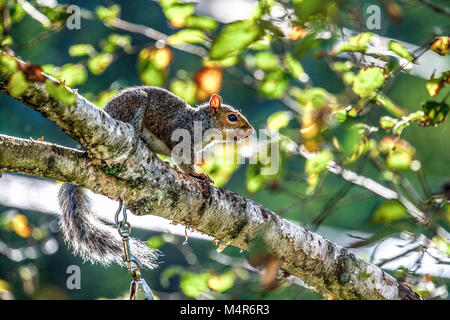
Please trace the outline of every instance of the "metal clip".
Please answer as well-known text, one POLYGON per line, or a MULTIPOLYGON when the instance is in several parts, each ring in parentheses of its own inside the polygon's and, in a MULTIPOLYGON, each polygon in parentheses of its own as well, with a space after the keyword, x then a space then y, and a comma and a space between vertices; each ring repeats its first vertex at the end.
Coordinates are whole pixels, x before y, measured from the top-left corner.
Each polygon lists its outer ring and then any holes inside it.
POLYGON ((142 265, 139 260, 131 254, 129 239, 131 229, 131 225, 127 221, 127 214, 126 212, 127 208, 123 204, 121 199, 119 207, 115 215, 115 221, 116 227, 119 233, 122 238, 124 250, 124 260, 127 264, 127 266, 129 273, 133 279, 130 286, 130 300, 154 300, 154 296, 150 288, 146 282, 141 276, 142 265), (123 220, 119 220, 120 211, 122 212, 123 220))

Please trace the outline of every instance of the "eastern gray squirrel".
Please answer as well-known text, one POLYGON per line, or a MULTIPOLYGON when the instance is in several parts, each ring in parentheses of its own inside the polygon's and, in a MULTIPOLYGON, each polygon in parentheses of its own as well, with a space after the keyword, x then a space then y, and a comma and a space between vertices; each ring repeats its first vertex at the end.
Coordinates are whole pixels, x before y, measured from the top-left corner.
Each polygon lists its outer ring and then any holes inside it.
MULTIPOLYGON (((172 140, 172 133, 177 129, 185 129, 190 133, 191 141, 191 152, 192 158, 199 148, 203 149, 206 145, 194 145, 194 130, 194 121, 201 123, 203 133, 210 129, 218 129, 222 134, 222 141, 229 140, 236 141, 247 137, 253 133, 254 129, 240 112, 228 105, 223 104, 221 96, 213 94, 209 102, 194 108, 189 105, 182 99, 162 88, 156 87, 140 86, 125 89, 112 98, 107 104, 104 111, 117 120, 130 123, 138 132, 148 147, 155 153, 171 156, 171 151, 179 142, 172 140)), ((91 213, 90 200, 81 187, 65 183, 61 188, 58 197, 61 210, 60 219, 60 225, 66 242, 73 249, 74 253, 80 256, 86 261, 108 265, 115 262, 121 265, 126 265, 122 259, 123 253, 123 244, 117 230, 100 222, 91 213)), ((150 268, 155 267, 157 254, 142 241, 130 238, 131 253, 140 260, 143 266, 150 268)), ((211 182, 207 175, 196 172, 193 157, 191 162, 187 163, 174 161, 179 169, 186 174, 211 182)))

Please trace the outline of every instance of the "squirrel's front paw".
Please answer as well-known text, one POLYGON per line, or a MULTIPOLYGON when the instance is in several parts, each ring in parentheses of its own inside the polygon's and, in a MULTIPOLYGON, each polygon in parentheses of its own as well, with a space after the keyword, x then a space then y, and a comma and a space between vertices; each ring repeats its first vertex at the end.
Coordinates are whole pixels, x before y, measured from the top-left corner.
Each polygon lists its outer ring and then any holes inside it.
POLYGON ((214 182, 208 175, 201 173, 197 173, 193 174, 190 174, 195 177, 203 180, 211 184, 215 183, 214 182))

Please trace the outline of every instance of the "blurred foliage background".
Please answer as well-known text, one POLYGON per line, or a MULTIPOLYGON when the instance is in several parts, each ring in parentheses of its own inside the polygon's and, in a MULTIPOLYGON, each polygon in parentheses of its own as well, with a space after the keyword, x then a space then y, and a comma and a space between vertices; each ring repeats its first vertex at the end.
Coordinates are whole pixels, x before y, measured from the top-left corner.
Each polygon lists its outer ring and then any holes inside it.
MULTIPOLYGON (((166 87, 192 105, 204 102, 213 93, 220 92, 224 102, 240 109, 256 129, 267 128, 280 131, 280 149, 279 170, 274 176, 261 175, 262 164, 222 165, 219 151, 201 167, 217 184, 258 201, 278 214, 327 236, 320 226, 365 233, 371 236, 354 239, 350 247, 375 246, 388 237, 408 236, 412 243, 425 239, 404 255, 416 252, 423 254, 430 246, 449 256, 450 246, 437 230, 448 230, 450 219, 450 126, 447 119, 450 69, 434 73, 435 65, 420 57, 434 55, 448 60, 449 9, 447 1, 327 1, 284 0, 241 1, 242 8, 251 7, 245 20, 233 18, 240 8, 207 1, 149 0, 121 1, 23 1, 1 0, 0 7, 2 25, 0 44, 25 60, 42 67, 43 71, 78 89, 81 94, 102 108, 111 96, 123 88, 142 84, 166 87), (390 200, 327 171, 327 163, 332 160, 339 166, 376 181, 397 192, 431 221, 431 227, 419 224, 400 201, 390 200), (75 22, 73 15, 80 8, 80 29, 71 29, 75 22), (421 77, 413 72, 419 60, 423 67, 421 77), (71 3, 78 7, 67 10, 71 3)), ((68 252, 58 232, 57 222, 53 216, 0 206, 0 299, 75 299, 122 298, 126 296, 130 280, 126 271, 116 266, 107 269, 86 264, 68 252), (82 290, 68 290, 66 268, 74 263, 82 269, 82 290)), ((143 274, 160 299, 322 299, 326 297, 289 279, 278 279, 271 270, 278 265, 267 252, 256 249, 247 254, 229 246, 218 254, 216 246, 207 241, 183 238, 133 229, 133 236, 151 240, 152 245, 164 253, 160 268, 143 274)), ((25 138, 41 138, 54 143, 75 147, 76 143, 53 123, 9 96, 0 95, 0 133, 25 138)), ((449 280, 444 277, 417 272, 421 258, 413 267, 386 271, 409 283, 426 298, 446 298, 449 280)), ((10 80, 10 91, 19 96, 28 81, 17 71, 10 80)), ((245 156, 255 151, 244 145, 236 150, 245 156)), ((7 57, 1 55, 2 68, 7 65, 7 57)))

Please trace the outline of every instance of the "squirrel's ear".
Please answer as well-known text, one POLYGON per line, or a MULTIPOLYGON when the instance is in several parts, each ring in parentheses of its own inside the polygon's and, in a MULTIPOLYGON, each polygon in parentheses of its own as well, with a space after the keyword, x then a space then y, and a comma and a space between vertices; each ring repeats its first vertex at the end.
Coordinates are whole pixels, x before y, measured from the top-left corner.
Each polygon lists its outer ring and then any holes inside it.
POLYGON ((221 106, 222 102, 222 98, 218 95, 217 94, 213 94, 210 99, 209 104, 210 108, 213 109, 218 110, 221 106))

